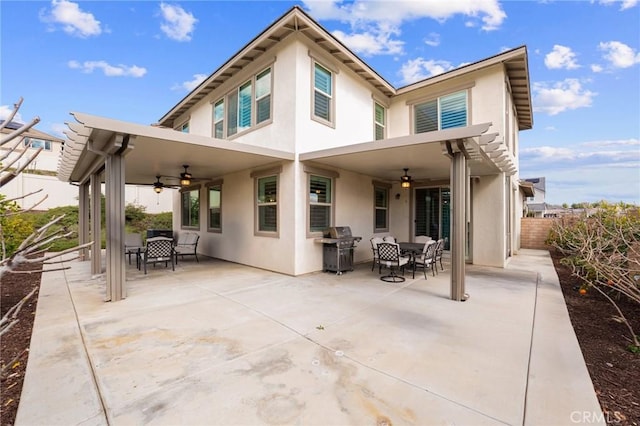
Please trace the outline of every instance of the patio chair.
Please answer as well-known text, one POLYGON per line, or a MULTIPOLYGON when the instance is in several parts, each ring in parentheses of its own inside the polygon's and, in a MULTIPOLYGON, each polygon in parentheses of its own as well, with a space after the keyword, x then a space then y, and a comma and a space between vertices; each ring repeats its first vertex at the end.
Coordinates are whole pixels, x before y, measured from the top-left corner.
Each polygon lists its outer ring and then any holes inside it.
POLYGON ((384 242, 382 238, 378 237, 374 237, 370 239, 373 255, 373 259, 372 270, 372 272, 377 264, 379 267, 379 273, 381 273, 381 265, 379 261, 378 251, 377 246, 380 243, 384 242))
POLYGON ((395 243, 384 242, 377 244, 380 265, 386 266, 390 271, 389 275, 382 276, 380 279, 386 282, 405 282, 405 277, 397 275, 396 270, 401 269, 404 276, 404 273, 404 269, 410 260, 410 256, 402 256, 401 253, 399 244, 395 243))
POLYGON ((176 265, 178 262, 178 255, 182 256, 183 260, 185 255, 191 255, 195 256, 197 262, 199 263, 197 255, 197 245, 199 240, 199 236, 197 233, 189 232, 179 234, 178 240, 174 248, 175 255, 176 259, 176 265))
POLYGON ((428 236, 424 235, 419 235, 414 238, 414 241, 417 243, 425 243, 432 240, 432 238, 428 236))
POLYGON ((388 235, 383 238, 384 242, 396 243, 397 242, 395 237, 388 235))
POLYGON ((139 267, 139 261, 138 254, 139 250, 144 248, 143 240, 142 239, 142 235, 138 233, 126 233, 124 245, 125 249, 125 255, 128 255, 129 263, 131 265, 131 256, 132 254, 136 256, 136 267, 139 267))
POLYGON ((442 272, 444 270, 442 262, 442 258, 445 244, 445 240, 440 238, 437 242, 437 246, 435 250, 434 263, 434 268, 437 273, 438 271, 436 262, 440 261, 439 262, 441 267, 442 272))
POLYGON ((151 263, 155 264, 159 262, 164 262, 166 267, 168 266, 168 262, 171 262, 172 270, 175 271, 174 257, 173 242, 173 238, 163 237, 147 238, 146 246, 141 253, 142 258, 141 261, 144 265, 144 273, 147 274, 147 264, 151 263))
MULTIPOLYGON (((427 279, 426 272, 428 268, 434 269, 436 248, 438 243, 435 241, 431 240, 426 242, 421 255, 417 256, 413 259, 413 278, 415 278, 415 272, 418 267, 422 268, 424 275, 425 279, 427 279)), ((435 276, 435 271, 433 271, 433 275, 435 276)))

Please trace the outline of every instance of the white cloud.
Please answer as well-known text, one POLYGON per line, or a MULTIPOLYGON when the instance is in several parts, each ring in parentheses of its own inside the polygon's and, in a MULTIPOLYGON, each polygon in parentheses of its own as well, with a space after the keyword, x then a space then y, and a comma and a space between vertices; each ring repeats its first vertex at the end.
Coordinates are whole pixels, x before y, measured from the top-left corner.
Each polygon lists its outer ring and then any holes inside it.
POLYGON ((482 28, 488 31, 498 29, 507 16, 497 0, 480 0, 472 2, 456 1, 449 2, 439 1, 398 1, 390 2, 357 0, 352 3, 348 3, 340 1, 305 1, 305 5, 315 19, 324 20, 339 20, 355 24, 359 22, 389 22, 400 24, 405 21, 426 18, 430 18, 442 22, 458 14, 482 20, 482 28))
POLYGON ((420 57, 406 62, 402 66, 400 72, 403 84, 410 84, 420 80, 447 72, 455 67, 450 62, 442 60, 426 60, 420 57))
POLYGON ((633 7, 637 5, 638 4, 638 0, 621 0, 623 1, 617 0, 600 0, 599 3, 602 4, 607 5, 620 4, 620 11, 625 10, 633 7))
POLYGON ((551 115, 555 115, 561 112, 574 109, 591 106, 593 98, 597 93, 584 89, 581 84, 577 79, 566 79, 562 81, 552 84, 546 83, 533 83, 532 90, 534 94, 533 101, 534 111, 542 112, 551 115))
POLYGON ((640 140, 638 139, 633 138, 629 139, 615 140, 611 140, 591 141, 582 143, 581 146, 592 147, 597 147, 626 146, 640 146, 640 140))
MULTIPOLYGON (((403 53, 404 42, 396 38, 401 34, 400 29, 403 23, 408 21, 426 18, 431 18, 441 23, 456 15, 463 15, 481 23, 483 30, 489 31, 498 29, 507 17, 497 0, 480 0, 472 2, 455 1, 451 2, 437 1, 396 1, 392 2, 356 0, 351 3, 339 1, 305 1, 305 5, 311 15, 320 20, 337 20, 350 23, 351 32, 337 31, 333 34, 355 52, 369 55, 380 54, 399 54, 403 53)), ((439 39, 435 39, 430 36, 426 43, 439 43, 439 39)))
POLYGON ((592 64, 591 67, 592 72, 597 73, 603 72, 604 68, 601 65, 597 64, 592 64))
POLYGON ((611 67, 616 68, 628 68, 640 62, 640 53, 636 53, 636 50, 627 45, 618 41, 611 41, 609 42, 603 42, 599 43, 598 49, 604 52, 603 58, 608 61, 611 67))
POLYGON ((193 90, 207 78, 207 75, 203 74, 194 74, 192 80, 187 81, 177 84, 172 87, 172 90, 188 91, 189 92, 193 90))
POLYGON ((145 68, 136 66, 137 65, 129 66, 123 65, 121 64, 116 66, 108 64, 106 61, 86 61, 82 63, 72 60, 67 63, 70 69, 79 69, 85 73, 91 73, 96 69, 101 69, 106 77, 119 77, 123 76, 140 78, 145 75, 147 71, 145 68))
POLYGON ((390 38, 397 33, 395 30, 385 30, 377 28, 373 28, 368 32, 347 34, 341 31, 337 30, 332 33, 335 37, 355 52, 366 56, 373 55, 387 54, 392 55, 402 54, 403 50, 404 42, 400 40, 394 40, 390 38))
POLYGON ((50 13, 40 12, 40 20, 46 23, 57 24, 62 25, 62 30, 71 35, 85 38, 91 36, 96 36, 102 33, 101 23, 94 18, 93 14, 81 10, 78 4, 65 0, 52 0, 50 13))
POLYGON ((424 41, 427 45, 434 47, 440 45, 440 34, 432 32, 429 35, 424 41))
POLYGON ((161 24, 161 30, 171 39, 178 41, 191 41, 191 34, 194 30, 195 25, 198 21, 191 12, 187 12, 179 6, 162 3, 160 5, 162 17, 164 21, 161 24))
POLYGON ((617 140, 589 141, 567 146, 543 146, 522 148, 520 152, 520 176, 545 176, 547 184, 547 202, 553 203, 609 200, 613 202, 622 201, 636 203, 640 203, 640 182, 637 177, 640 169, 640 140, 632 138, 617 140))
POLYGON ((576 54, 568 47, 556 44, 551 52, 546 55, 544 61, 547 68, 552 69, 576 69, 580 67, 580 66, 577 62, 576 54))
MULTIPOLYGON (((14 109, 14 105, 0 105, 0 120, 4 121, 6 119, 10 116, 14 109)), ((19 112, 18 111, 12 120, 13 121, 19 123, 24 123, 24 122, 19 112)))

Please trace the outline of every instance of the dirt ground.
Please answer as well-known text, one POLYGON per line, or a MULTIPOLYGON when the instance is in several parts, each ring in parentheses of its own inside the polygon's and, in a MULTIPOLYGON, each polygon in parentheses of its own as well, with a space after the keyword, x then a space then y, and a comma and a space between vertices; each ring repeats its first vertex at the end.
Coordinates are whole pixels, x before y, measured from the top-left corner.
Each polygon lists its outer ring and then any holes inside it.
MULTIPOLYGON (((640 426, 640 354, 634 354, 627 350, 628 340, 628 331, 625 326, 612 319, 617 314, 610 303, 596 292, 592 291, 583 296, 578 293, 580 283, 577 278, 573 277, 568 269, 559 263, 559 258, 553 254, 554 261, 570 316, 600 403, 609 425, 640 426)), ((36 310, 38 292, 22 308, 18 322, 2 339, 0 353, 0 364, 2 368, 0 391, 1 398, 0 415, 0 425, 7 426, 14 424, 26 369, 32 328, 36 310)), ((42 274, 5 274, 0 283, 0 310, 2 315, 30 291, 35 286, 39 288, 42 274)), ((636 332, 640 332, 640 314, 637 305, 621 301, 620 305, 628 319, 632 320, 636 332)), ((32 265, 37 269, 40 265, 32 265)))
MULTIPOLYGON (((609 425, 640 425, 640 354, 634 354, 627 349, 630 337, 628 329, 622 324, 613 319, 617 314, 613 305, 595 290, 589 291, 584 296, 579 293, 581 282, 577 277, 573 277, 569 268, 560 264, 560 255, 551 254, 558 274, 568 311, 598 398, 609 425)), ((629 319, 636 333, 640 333, 640 311, 637 304, 633 304, 627 300, 619 300, 618 304, 627 319, 629 319)))
MULTIPOLYGON (((27 365, 31 336, 38 298, 38 292, 41 280, 41 273, 25 274, 5 273, 0 280, 0 315, 4 316, 6 312, 15 305, 35 287, 38 289, 23 306, 18 315, 18 322, 5 334, 1 336, 0 355, 0 366, 2 371, 0 377, 0 425, 5 426, 14 424, 27 365)), ((41 264, 32 264, 17 270, 37 270, 41 269, 41 264)))

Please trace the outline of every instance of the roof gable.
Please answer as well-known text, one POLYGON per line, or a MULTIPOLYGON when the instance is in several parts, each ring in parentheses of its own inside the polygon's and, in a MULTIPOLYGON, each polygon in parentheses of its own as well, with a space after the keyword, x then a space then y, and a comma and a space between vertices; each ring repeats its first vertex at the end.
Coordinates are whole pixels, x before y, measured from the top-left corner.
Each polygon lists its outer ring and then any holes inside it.
POLYGON ((174 128, 175 120, 240 71, 260 58, 273 47, 294 33, 300 34, 306 37, 316 46, 321 48, 373 87, 389 97, 404 93, 448 79, 502 63, 508 78, 515 105, 520 131, 532 128, 533 123, 527 53, 525 45, 502 53, 398 89, 393 86, 312 18, 298 6, 294 6, 287 12, 246 45, 186 96, 159 120, 159 125, 174 128))

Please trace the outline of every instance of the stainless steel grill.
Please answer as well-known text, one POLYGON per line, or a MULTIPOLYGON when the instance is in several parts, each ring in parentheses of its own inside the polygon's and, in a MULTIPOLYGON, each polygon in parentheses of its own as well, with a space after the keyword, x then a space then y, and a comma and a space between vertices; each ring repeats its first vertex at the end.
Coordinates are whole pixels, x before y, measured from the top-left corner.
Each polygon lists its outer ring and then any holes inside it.
POLYGON ((341 275, 344 271, 353 271, 353 253, 357 242, 361 241, 362 237, 352 235, 350 226, 338 226, 336 227, 331 227, 324 231, 323 238, 316 239, 315 241, 323 244, 323 271, 336 272, 337 275, 341 275))

